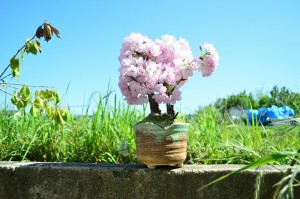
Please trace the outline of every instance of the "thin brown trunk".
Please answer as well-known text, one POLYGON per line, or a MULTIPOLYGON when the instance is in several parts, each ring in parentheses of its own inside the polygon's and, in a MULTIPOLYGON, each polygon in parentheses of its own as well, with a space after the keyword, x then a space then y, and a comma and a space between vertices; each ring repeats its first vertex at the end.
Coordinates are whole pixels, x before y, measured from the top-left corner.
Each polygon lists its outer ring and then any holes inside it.
POLYGON ((148 94, 148 99, 150 106, 151 113, 154 113, 161 114, 161 112, 159 108, 159 104, 153 99, 153 95, 155 94, 148 94))
POLYGON ((165 105, 167 106, 167 114, 173 117, 174 119, 175 116, 174 105, 169 104, 165 105))

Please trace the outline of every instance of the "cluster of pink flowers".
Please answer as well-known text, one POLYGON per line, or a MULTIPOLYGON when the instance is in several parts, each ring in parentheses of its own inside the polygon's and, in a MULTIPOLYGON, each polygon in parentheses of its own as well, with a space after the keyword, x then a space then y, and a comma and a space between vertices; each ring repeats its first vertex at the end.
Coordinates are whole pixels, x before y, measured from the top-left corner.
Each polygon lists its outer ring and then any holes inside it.
POLYGON ((190 47, 188 41, 182 38, 178 40, 173 36, 169 35, 165 35, 160 39, 153 41, 146 36, 139 33, 132 33, 124 39, 119 58, 119 61, 121 65, 119 69, 120 74, 119 81, 119 86, 128 103, 131 104, 142 104, 148 102, 150 96, 158 103, 173 104, 181 99, 181 94, 180 87, 188 81, 192 76, 194 71, 201 71, 203 77, 210 76, 215 70, 219 61, 219 57, 217 52, 213 45, 205 43, 202 50, 202 45, 199 50, 203 51, 200 57, 194 58, 190 47))

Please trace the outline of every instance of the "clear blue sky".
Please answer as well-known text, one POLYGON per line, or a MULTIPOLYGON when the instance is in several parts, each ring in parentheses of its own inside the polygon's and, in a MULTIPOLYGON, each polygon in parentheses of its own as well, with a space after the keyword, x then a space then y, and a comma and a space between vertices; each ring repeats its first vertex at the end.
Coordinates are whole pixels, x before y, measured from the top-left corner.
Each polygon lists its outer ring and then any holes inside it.
MULTIPOLYGON (((189 112, 213 102, 218 98, 236 94, 244 90, 248 92, 269 91, 276 85, 280 87, 285 86, 295 92, 300 92, 299 83, 300 69, 299 65, 300 49, 300 1, 278 1, 264 0, 240 1, 236 0, 220 1, 202 1, 198 0, 190 1, 139 1, 135 0, 123 1, 110 0, 106 1, 87 0, 83 1, 61 1, 53 0, 48 2, 34 1, 1 1, 0 5, 0 25, 1 29, 0 46, 0 66, 1 70, 6 67, 10 59, 27 38, 33 35, 37 27, 46 20, 60 30, 62 39, 53 38, 49 43, 42 41, 43 54, 25 56, 25 61, 21 63, 21 78, 17 82, 22 84, 50 86, 58 90, 63 97, 63 106, 81 106, 88 104, 90 96, 95 93, 95 101, 100 93, 104 95, 110 82, 112 89, 122 98, 118 86, 119 67, 118 58, 123 39, 132 32, 139 32, 153 39, 158 38, 165 34, 171 34, 179 38, 180 36, 188 40, 195 56, 199 54, 198 47, 200 43, 208 42, 214 44, 220 55, 220 66, 212 77, 202 78, 200 74, 194 74, 193 78, 182 87, 182 101, 175 105, 183 111, 189 112)), ((81 113, 81 107, 77 110, 73 107, 73 111, 81 113)), ((1 94, 0 104, 3 104, 4 98, 1 94)), ((8 78, 7 82, 17 83, 8 78)))

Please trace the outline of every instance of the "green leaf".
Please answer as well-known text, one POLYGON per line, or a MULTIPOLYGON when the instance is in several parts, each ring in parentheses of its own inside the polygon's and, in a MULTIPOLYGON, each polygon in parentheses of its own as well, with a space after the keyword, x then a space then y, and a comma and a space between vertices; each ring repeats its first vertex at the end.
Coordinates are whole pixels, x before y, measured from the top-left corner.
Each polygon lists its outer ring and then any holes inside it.
POLYGON ((38 47, 36 43, 34 42, 33 42, 29 44, 29 52, 35 55, 36 55, 38 51, 38 47))
POLYGON ((71 115, 69 111, 65 109, 62 109, 61 112, 62 117, 64 121, 69 121, 71 117, 71 115))
POLYGON ((58 104, 61 100, 59 95, 55 90, 54 92, 54 99, 53 100, 54 104, 58 104))
POLYGON ((53 117, 54 113, 54 108, 53 107, 48 105, 46 108, 46 113, 47 117, 53 117))
POLYGON ((26 97, 30 96, 30 90, 28 86, 27 85, 23 85, 20 91, 22 93, 22 97, 24 98, 28 98, 26 97))
POLYGON ((44 90, 41 90, 38 95, 40 95, 38 96, 42 99, 45 99, 45 95, 46 95, 44 90))
POLYGON ((42 52, 42 50, 40 46, 40 42, 37 40, 35 41, 36 45, 37 48, 40 53, 42 52))
POLYGON ((58 123, 64 125, 65 123, 65 122, 61 114, 61 110, 57 109, 58 121, 58 123))
POLYGON ((30 95, 28 96, 24 99, 22 99, 25 105, 26 107, 28 103, 31 103, 31 99, 30 95))
MULTIPOLYGON (((44 98, 49 99, 53 98, 52 97, 52 91, 49 91, 47 88, 45 91, 44 89, 43 95, 44 93, 44 98)), ((41 92, 42 92, 42 91, 41 90, 41 92)))
POLYGON ((18 67, 19 67, 19 59, 15 57, 11 59, 10 62, 11 68, 14 69, 18 67))
POLYGON ((15 77, 19 78, 20 76, 20 68, 16 68, 16 69, 12 71, 12 76, 15 77))
POLYGON ((25 106, 25 105, 23 101, 21 100, 19 100, 16 105, 18 109, 19 110, 26 107, 25 106))
POLYGON ((32 106, 30 110, 30 114, 34 117, 36 117, 38 114, 38 109, 34 106, 32 106))
POLYGON ((36 89, 35 92, 35 98, 39 97, 39 93, 36 89))
POLYGON ((17 105, 18 101, 17 97, 17 93, 16 91, 13 95, 12 99, 11 97, 11 102, 15 105, 17 105))
POLYGON ((36 106, 38 108, 44 108, 44 100, 38 97, 36 97, 34 101, 34 106, 36 106))
POLYGON ((15 57, 13 57, 10 61, 10 66, 12 70, 12 76, 15 77, 19 78, 20 74, 20 68, 19 59, 15 57))
POLYGON ((31 42, 26 44, 25 49, 25 50, 27 53, 31 53, 35 55, 39 52, 43 51, 42 50, 40 46, 40 42, 37 40, 35 41, 31 41, 31 42))

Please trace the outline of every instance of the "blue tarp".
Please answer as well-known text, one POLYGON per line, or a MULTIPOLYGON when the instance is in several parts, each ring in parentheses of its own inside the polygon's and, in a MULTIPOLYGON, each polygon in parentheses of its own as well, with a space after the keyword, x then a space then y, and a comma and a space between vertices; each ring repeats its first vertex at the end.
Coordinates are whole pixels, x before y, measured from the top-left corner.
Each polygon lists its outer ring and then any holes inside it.
POLYGON ((274 105, 270 108, 262 108, 257 110, 253 109, 251 109, 247 110, 247 115, 249 124, 256 124, 258 121, 260 125, 271 125, 271 121, 267 119, 286 119, 294 116, 294 110, 291 108, 286 106, 278 107, 274 105))

